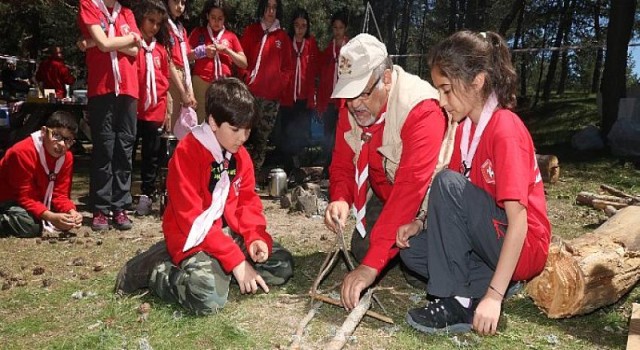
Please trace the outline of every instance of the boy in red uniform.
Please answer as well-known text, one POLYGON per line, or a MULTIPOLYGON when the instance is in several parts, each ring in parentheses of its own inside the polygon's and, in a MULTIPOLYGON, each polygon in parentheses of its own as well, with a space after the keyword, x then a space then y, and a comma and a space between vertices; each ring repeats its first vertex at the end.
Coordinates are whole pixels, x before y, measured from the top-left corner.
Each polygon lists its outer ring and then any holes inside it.
POLYGON ((60 47, 52 47, 50 57, 40 63, 36 75, 36 80, 41 84, 41 88, 46 89, 54 89, 56 94, 56 98, 61 99, 66 97, 66 92, 65 85, 71 85, 75 82, 75 78, 71 73, 68 67, 64 64, 62 50, 60 47))
POLYGON ((53 112, 42 129, 35 132, 29 137, 12 146, 0 161, 0 176, 4 184, 0 189, 0 237, 11 235, 27 238, 39 236, 43 229, 51 231, 55 229, 65 231, 80 227, 83 217, 76 211, 76 207, 69 197, 72 182, 73 156, 69 149, 73 144, 78 129, 74 116, 64 111, 53 112))
POLYGON ((131 293, 146 287, 165 301, 179 304, 195 314, 211 314, 223 307, 227 300, 231 275, 236 279, 242 293, 254 293, 260 288, 268 292, 268 284, 283 285, 293 274, 293 261, 289 252, 274 244, 271 237, 266 231, 266 223, 260 200, 254 190, 255 181, 251 159, 243 146, 258 115, 255 99, 242 82, 235 78, 223 78, 213 82, 207 93, 206 109, 208 117, 207 122, 195 127, 179 144, 170 162, 167 183, 169 202, 163 218, 163 228, 165 239, 131 260, 121 270, 116 281, 116 293, 131 293))

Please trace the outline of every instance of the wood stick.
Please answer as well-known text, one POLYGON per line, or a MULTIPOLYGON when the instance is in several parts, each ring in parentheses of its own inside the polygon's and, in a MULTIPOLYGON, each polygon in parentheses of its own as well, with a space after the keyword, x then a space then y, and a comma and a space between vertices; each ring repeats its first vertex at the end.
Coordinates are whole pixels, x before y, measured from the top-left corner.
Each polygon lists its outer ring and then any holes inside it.
POLYGON ((612 206, 606 206, 604 210, 604 211, 607 216, 607 217, 611 217, 617 213, 618 209, 617 209, 612 206))
POLYGON ((305 328, 311 320, 315 315, 317 311, 323 304, 321 301, 317 301, 312 307, 304 318, 300 322, 293 337, 293 339, 290 345, 289 349, 296 350, 300 349, 300 347, 305 328))
POLYGON ((358 304, 351 312, 340 328, 336 332, 334 337, 324 348, 328 350, 340 350, 345 346, 347 341, 366 313, 371 305, 371 300, 373 289, 369 289, 360 300, 358 304))
POLYGON ((614 202, 602 200, 594 199, 592 202, 592 206, 597 209, 604 210, 605 210, 607 206, 611 206, 615 208, 616 209, 621 209, 629 206, 630 205, 626 204, 614 202))
POLYGON ((581 204, 591 205, 593 200, 600 200, 620 203, 628 205, 632 203, 632 199, 628 198, 623 198, 614 196, 597 194, 585 191, 580 191, 576 198, 576 201, 581 204))
MULTIPOLYGON (((313 299, 322 301, 327 303, 333 305, 340 307, 343 307, 342 303, 338 300, 319 294, 312 295, 313 299)), ((367 310, 365 314, 371 317, 390 324, 394 324, 394 320, 390 318, 373 311, 367 310)))
POLYGON ((626 193, 609 185, 603 184, 601 184, 600 187, 603 190, 615 196, 632 199, 633 203, 637 203, 640 202, 640 197, 629 194, 626 193))

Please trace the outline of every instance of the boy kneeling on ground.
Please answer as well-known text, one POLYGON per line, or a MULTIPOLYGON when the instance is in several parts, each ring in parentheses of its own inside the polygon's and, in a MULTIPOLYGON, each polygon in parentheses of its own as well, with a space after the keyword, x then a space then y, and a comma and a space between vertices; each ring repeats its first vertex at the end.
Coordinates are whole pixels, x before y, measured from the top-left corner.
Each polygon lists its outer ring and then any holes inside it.
POLYGON ((167 302, 178 304, 198 315, 214 313, 226 303, 232 273, 242 293, 256 293, 259 287, 268 293, 270 285, 284 284, 293 274, 293 260, 289 252, 273 242, 266 230, 266 222, 260 200, 255 191, 254 167, 247 151, 243 146, 259 116, 254 98, 242 82, 234 78, 224 78, 214 82, 207 91, 206 105, 207 121, 195 127, 178 145, 169 163, 167 186, 169 201, 163 217, 164 240, 154 245, 147 251, 131 259, 119 272, 116 283, 116 293, 128 294, 145 287, 167 302))
POLYGON ((28 238, 40 236, 44 230, 51 231, 57 230, 66 231, 80 227, 82 223, 82 215, 77 212, 75 204, 69 199, 72 180, 73 156, 69 149, 75 142, 78 127, 74 116, 65 111, 56 111, 48 118, 46 125, 9 149, 0 161, 0 178, 2 182, 0 189, 0 237, 13 236, 28 238))

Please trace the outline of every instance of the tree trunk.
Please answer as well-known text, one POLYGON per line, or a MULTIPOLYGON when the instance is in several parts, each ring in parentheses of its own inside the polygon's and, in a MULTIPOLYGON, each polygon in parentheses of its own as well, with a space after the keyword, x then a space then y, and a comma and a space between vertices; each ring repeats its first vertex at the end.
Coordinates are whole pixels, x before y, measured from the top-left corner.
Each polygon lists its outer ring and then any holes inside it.
MULTIPOLYGON (((591 89, 591 93, 597 93, 599 90, 600 77, 604 55, 604 50, 600 47, 598 47, 596 55, 596 59, 594 67, 591 89)), ((601 4, 601 0, 596 0, 594 7, 594 34, 596 42, 599 46, 601 43, 601 33, 600 20, 601 4)))
POLYGON ((458 0, 450 0, 449 13, 448 23, 449 25, 448 31, 449 33, 453 33, 458 30, 456 29, 458 28, 457 23, 457 19, 459 15, 458 8, 458 0))
MULTIPOLYGON (((520 92, 519 94, 521 98, 525 98, 527 95, 527 80, 528 74, 527 65, 529 54, 523 52, 520 57, 520 73, 519 77, 520 83, 520 92)), ((525 41, 523 26, 525 10, 524 0, 523 2, 523 6, 517 20, 516 32, 514 38, 514 44, 523 48, 525 41)), ((515 58, 512 54, 512 62, 515 62, 515 58)))
MULTIPOLYGON (((524 11, 525 1, 523 0, 514 0, 512 4, 510 11, 502 20, 500 26, 499 31, 498 31, 501 36, 506 37, 507 32, 510 28, 514 20, 519 15, 521 11, 524 11)), ((517 46, 514 42, 514 48, 517 46)))
POLYGON ((609 22, 609 27, 607 33, 607 50, 603 75, 601 86, 603 111, 601 126, 601 132, 606 136, 617 119, 619 99, 626 96, 627 50, 633 27, 636 7, 636 0, 618 0, 611 2, 611 6, 609 22))
MULTIPOLYGON (((546 103, 550 98, 552 88, 555 78, 557 66, 560 56, 560 51, 554 50, 552 52, 548 67, 547 74, 543 90, 542 98, 546 103)), ((567 20, 568 16, 570 18, 569 12, 570 0, 564 0, 562 5, 555 39, 553 43, 553 47, 560 47, 562 44, 567 23, 571 22, 567 20)))
MULTIPOLYGON (((404 0, 403 13, 401 29, 402 27, 402 35, 401 37, 399 54, 404 55, 408 52, 408 41, 410 29, 411 10, 413 7, 413 0, 404 0)), ((407 57, 402 56, 398 61, 400 66, 407 67, 407 57)))
POLYGON ((563 244, 555 244, 551 246, 546 266, 541 274, 528 283, 527 291, 536 305, 542 309, 550 318, 562 318, 585 314, 607 305, 613 304, 634 287, 640 278, 640 207, 630 206, 621 210, 593 232, 574 239, 563 244))

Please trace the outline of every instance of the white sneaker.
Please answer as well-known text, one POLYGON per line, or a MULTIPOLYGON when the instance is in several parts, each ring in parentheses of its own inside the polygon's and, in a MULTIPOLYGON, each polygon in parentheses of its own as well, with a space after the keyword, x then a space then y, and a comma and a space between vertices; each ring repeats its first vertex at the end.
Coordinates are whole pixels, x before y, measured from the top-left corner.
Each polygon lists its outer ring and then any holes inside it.
POLYGON ((148 215, 150 214, 152 207, 152 200, 146 195, 141 195, 137 206, 136 209, 136 214, 141 216, 148 215))

